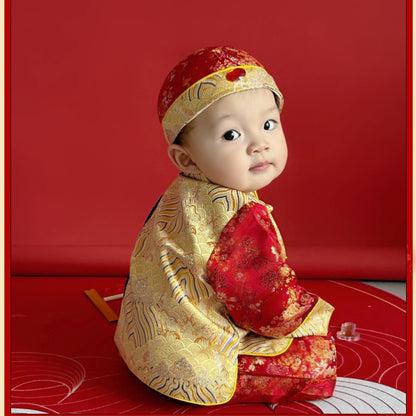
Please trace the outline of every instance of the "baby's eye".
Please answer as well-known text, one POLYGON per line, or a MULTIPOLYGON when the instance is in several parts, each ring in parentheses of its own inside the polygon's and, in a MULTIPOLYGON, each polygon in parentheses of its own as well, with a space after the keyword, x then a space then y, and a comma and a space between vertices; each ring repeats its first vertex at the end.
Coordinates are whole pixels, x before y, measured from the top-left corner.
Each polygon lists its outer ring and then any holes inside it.
POLYGON ((235 130, 229 130, 222 136, 225 140, 230 141, 236 140, 239 136, 240 138, 240 133, 239 133, 235 130))
POLYGON ((271 120, 267 120, 264 124, 264 129, 268 131, 273 129, 275 128, 277 123, 275 121, 271 120))

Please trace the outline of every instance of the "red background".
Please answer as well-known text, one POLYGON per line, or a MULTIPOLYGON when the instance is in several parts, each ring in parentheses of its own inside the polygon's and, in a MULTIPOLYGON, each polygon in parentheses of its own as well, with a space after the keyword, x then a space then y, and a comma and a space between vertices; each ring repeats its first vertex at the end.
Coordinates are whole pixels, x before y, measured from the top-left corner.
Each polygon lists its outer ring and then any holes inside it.
POLYGON ((170 68, 195 49, 210 45, 225 44, 244 49, 259 59, 274 76, 285 97, 282 117, 289 148, 288 166, 282 176, 260 193, 261 198, 275 207, 275 216, 286 242, 290 263, 301 277, 405 279, 406 264, 406 4, 405 0, 291 1, 280 0, 201 2, 187 0, 146 2, 137 0, 12 0, 11 5, 11 152, 12 270, 13 274, 94 275, 123 275, 128 273, 129 255, 141 226, 153 204, 177 174, 166 155, 166 146, 156 113, 157 92, 170 68))

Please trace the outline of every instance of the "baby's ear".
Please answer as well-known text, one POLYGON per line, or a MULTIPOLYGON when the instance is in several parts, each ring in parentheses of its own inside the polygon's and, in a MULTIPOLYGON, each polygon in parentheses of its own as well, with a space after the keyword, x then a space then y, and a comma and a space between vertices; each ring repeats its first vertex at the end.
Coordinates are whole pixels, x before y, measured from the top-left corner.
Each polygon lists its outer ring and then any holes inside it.
POLYGON ((183 146, 176 144, 170 144, 168 148, 168 154, 170 158, 173 163, 180 171, 185 173, 196 174, 200 173, 200 170, 194 162, 191 157, 187 150, 183 146))

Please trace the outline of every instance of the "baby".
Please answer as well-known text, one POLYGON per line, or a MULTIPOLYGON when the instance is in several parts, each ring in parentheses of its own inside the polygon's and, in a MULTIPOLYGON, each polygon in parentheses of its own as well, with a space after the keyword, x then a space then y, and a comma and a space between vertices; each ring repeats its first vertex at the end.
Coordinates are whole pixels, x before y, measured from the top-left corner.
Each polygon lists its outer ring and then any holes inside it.
POLYGON ((245 52, 228 47, 214 47, 197 51, 178 64, 169 74, 160 92, 158 110, 167 141, 169 157, 181 173, 163 195, 144 225, 132 253, 130 271, 114 340, 127 366, 140 380, 157 391, 175 399, 202 405, 242 402, 279 403, 290 400, 312 400, 332 396, 336 379, 335 348, 333 339, 328 333, 328 326, 333 307, 298 285, 294 271, 288 266, 283 241, 271 215, 272 207, 259 200, 256 191, 266 186, 283 172, 287 158, 287 147, 280 119, 284 99, 274 80, 257 60, 245 52))

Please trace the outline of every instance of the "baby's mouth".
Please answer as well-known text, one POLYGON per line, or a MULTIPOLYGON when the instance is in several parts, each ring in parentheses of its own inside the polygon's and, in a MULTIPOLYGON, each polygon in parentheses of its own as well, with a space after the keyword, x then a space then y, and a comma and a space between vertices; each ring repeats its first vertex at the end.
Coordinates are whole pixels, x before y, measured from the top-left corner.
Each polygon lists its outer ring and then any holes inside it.
POLYGON ((267 169, 271 166, 271 163, 266 161, 262 161, 253 166, 248 170, 253 171, 263 171, 267 169))

